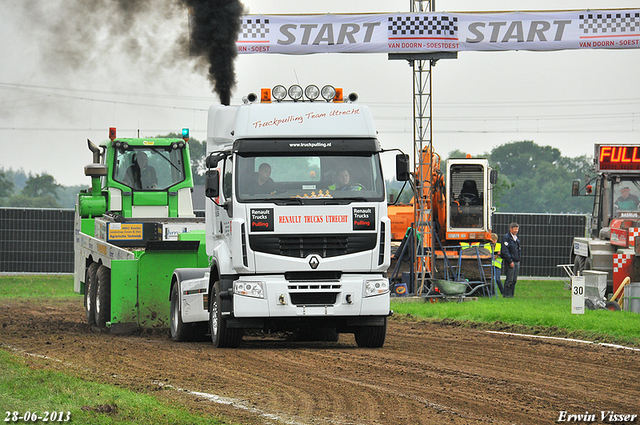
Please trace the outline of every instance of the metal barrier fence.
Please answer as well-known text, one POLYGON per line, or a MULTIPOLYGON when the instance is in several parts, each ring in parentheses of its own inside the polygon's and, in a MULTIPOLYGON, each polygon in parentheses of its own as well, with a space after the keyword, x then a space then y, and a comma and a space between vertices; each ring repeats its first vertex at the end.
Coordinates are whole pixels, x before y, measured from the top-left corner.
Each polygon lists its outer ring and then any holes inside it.
POLYGON ((493 230, 499 237, 499 241, 509 230, 509 224, 514 221, 520 225, 518 236, 521 240, 522 246, 522 254, 520 276, 551 277, 566 277, 565 272, 556 265, 563 264, 572 264, 571 255, 574 236, 585 236, 589 215, 565 214, 531 214, 509 213, 494 213, 493 218, 493 230))
POLYGON ((74 251, 73 241, 74 225, 74 210, 64 209, 0 208, 0 272, 73 273, 74 251))
MULTIPOLYGON (((70 209, 48 209, 0 208, 0 272, 67 273, 73 273, 73 245, 74 211, 70 209)), ((565 275, 556 265, 571 263, 570 250, 574 236, 585 236, 588 215, 494 213, 493 218, 493 228, 500 238, 507 233, 509 223, 514 221, 519 223, 523 247, 521 271, 521 276, 560 277, 565 275)))

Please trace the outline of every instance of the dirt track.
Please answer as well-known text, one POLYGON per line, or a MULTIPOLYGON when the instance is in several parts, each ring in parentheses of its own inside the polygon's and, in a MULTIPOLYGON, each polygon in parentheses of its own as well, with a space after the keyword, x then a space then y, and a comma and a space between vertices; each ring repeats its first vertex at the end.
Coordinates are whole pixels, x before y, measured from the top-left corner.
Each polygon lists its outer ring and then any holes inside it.
POLYGON ((29 357, 35 362, 105 382, 124 386, 180 402, 196 411, 220 415, 242 424, 287 423, 296 424, 511 424, 534 424, 555 423, 561 410, 573 414, 595 413, 599 424, 601 410, 640 415, 640 352, 585 344, 502 335, 438 324, 390 322, 385 346, 381 349, 357 349, 352 335, 342 335, 337 343, 299 343, 273 338, 246 337, 240 349, 214 349, 209 342, 178 344, 171 342, 167 332, 132 336, 119 336, 93 331, 85 324, 82 302, 53 301, 49 308, 35 307, 27 303, 5 300, 0 302, 0 342, 4 349, 48 357, 29 357))

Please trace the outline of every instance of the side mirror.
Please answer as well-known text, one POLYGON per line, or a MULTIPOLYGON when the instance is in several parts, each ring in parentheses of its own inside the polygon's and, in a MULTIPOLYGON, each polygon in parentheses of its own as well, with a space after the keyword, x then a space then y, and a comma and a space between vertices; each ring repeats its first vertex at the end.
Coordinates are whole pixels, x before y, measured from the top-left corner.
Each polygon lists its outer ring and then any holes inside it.
POLYGON ((396 157, 396 181, 406 181, 410 179, 409 155, 403 154, 397 154, 396 157))
POLYGON ((579 196, 580 192, 580 181, 576 180, 572 182, 572 196, 579 196))
POLYGON ((490 183, 495 185, 497 183, 498 179, 498 171, 492 169, 490 172, 489 179, 490 183))
POLYGON ((219 182, 220 180, 219 171, 216 169, 212 170, 207 170, 205 180, 205 193, 206 197, 211 198, 215 198, 219 196, 219 182))
POLYGON ((207 155, 205 162, 207 168, 212 169, 210 168, 215 168, 217 167, 220 160, 224 159, 226 157, 222 154, 212 154, 208 156, 207 155))

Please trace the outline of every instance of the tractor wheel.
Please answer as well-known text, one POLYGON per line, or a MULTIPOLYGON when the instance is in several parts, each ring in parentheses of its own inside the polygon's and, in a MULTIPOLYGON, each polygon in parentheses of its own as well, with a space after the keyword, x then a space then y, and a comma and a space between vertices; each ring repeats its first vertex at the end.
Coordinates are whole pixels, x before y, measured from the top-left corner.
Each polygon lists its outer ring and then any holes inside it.
POLYGON ((97 281, 95 309, 95 319, 96 325, 100 328, 105 328, 107 323, 111 321, 110 297, 111 299, 110 269, 102 264, 97 271, 97 281))
POLYGON ((615 301, 607 301, 605 307, 607 309, 611 311, 621 311, 621 308, 619 304, 615 301))
POLYGON ((97 281, 96 283, 97 275, 97 271, 99 267, 98 263, 93 262, 88 266, 85 276, 85 289, 84 300, 86 317, 87 323, 92 327, 95 323, 95 311, 96 295, 97 281))
POLYGON ((354 332, 356 342, 358 347, 367 348, 379 348, 383 346, 385 341, 387 324, 387 319, 385 316, 384 321, 384 325, 378 326, 363 326, 354 332))
POLYGON ((222 316, 219 283, 216 282, 213 289, 214 294, 210 294, 211 298, 209 313, 210 317, 209 323, 212 341, 215 347, 220 348, 236 348, 241 344, 243 336, 243 329, 233 328, 227 328, 226 324, 227 318, 222 316))

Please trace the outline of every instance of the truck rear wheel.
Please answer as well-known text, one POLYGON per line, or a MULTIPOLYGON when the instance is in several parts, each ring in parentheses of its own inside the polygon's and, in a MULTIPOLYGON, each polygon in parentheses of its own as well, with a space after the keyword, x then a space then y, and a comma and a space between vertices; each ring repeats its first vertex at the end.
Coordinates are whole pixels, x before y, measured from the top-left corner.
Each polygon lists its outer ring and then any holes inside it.
POLYGON ((216 283, 213 288, 214 294, 211 294, 211 301, 209 310, 210 318, 209 322, 211 334, 211 338, 214 345, 219 348, 236 348, 241 344, 243 336, 243 329, 235 328, 227 328, 226 323, 227 319, 222 316, 221 305, 221 300, 219 290, 219 283, 216 283))
POLYGON ((96 283, 97 275, 97 271, 99 267, 99 263, 92 262, 86 270, 85 279, 85 292, 84 296, 85 310, 87 323, 92 327, 95 323, 95 311, 96 295, 97 281, 96 283))
POLYGON ((384 324, 380 326, 363 326, 354 332, 357 345, 362 348, 379 348, 383 346, 386 338, 387 319, 385 316, 384 320, 384 324))
POLYGON ((97 326, 101 328, 106 327, 107 322, 111 321, 110 298, 111 293, 110 288, 110 269, 102 264, 98 269, 97 274, 97 284, 95 300, 95 321, 97 326))

